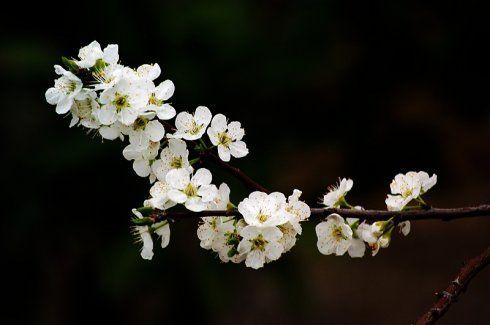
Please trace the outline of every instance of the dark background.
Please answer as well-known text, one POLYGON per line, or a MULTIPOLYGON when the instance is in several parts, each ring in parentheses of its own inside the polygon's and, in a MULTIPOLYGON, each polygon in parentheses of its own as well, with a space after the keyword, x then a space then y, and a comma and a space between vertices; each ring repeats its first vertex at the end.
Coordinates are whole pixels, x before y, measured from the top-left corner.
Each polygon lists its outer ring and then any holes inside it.
MULTIPOLYGON (((95 39, 102 44, 119 43, 122 63, 135 67, 140 64, 157 62, 163 67, 163 77, 174 81, 177 89, 172 101, 178 110, 192 110, 200 104, 244 123, 250 156, 233 162, 270 188, 289 193, 296 186, 312 205, 340 175, 356 180, 349 201, 371 208, 383 208, 390 180, 396 173, 419 169, 438 174, 439 182, 426 198, 433 204, 444 208, 489 203, 490 77, 488 12, 474 2, 376 1, 220 1, 133 1, 127 5, 119 1, 14 3, 2 9, 0 54, 2 119, 1 126, 3 209, 1 225, 2 306, 0 316, 1 324, 172 323, 278 323, 407 324, 433 303, 433 292, 444 288, 466 258, 475 255, 488 245, 490 222, 482 218, 445 223, 436 221, 412 223, 413 232, 406 238, 395 237, 391 245, 376 256, 353 260, 347 257, 322 256, 317 250, 313 223, 308 224, 293 251, 257 272, 240 265, 224 264, 199 247, 195 222, 187 221, 172 225, 172 240, 167 250, 157 249, 152 262, 142 260, 129 232, 129 211, 144 200, 150 184, 135 175, 129 163, 123 159, 121 141, 101 143, 100 139, 86 136, 82 129, 68 129, 69 119, 58 116, 44 98, 44 91, 53 85, 54 67, 61 55, 76 56, 79 48, 95 39)), ((473 281, 467 293, 446 315, 440 324, 483 324, 488 322, 490 275, 487 269, 473 281)), ((228 181, 235 203, 248 194, 241 185, 216 171, 215 182, 228 181)))

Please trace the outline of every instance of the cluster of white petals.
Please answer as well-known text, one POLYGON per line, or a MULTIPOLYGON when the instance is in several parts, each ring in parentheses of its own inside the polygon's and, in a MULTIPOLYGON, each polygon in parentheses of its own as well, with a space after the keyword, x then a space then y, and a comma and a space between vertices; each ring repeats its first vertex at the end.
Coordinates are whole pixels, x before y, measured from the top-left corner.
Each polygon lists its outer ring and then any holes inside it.
POLYGON ((435 185, 437 181, 437 175, 435 174, 430 177, 428 173, 422 171, 418 172, 409 172, 405 174, 397 174, 390 185, 391 194, 388 194, 387 199, 385 200, 388 210, 393 211, 402 211, 412 200, 420 200, 422 195, 435 185))
MULTIPOLYGON (((338 214, 333 213, 315 227, 318 239, 317 245, 320 252, 325 255, 343 255, 347 252, 352 257, 363 257, 367 246, 374 257, 378 252, 380 248, 388 247, 391 240, 393 229, 398 226, 400 233, 406 236, 410 233, 411 226, 409 221, 403 221, 396 224, 392 219, 384 221, 377 221, 371 224, 354 218, 345 219, 338 214)), ((421 196, 437 183, 437 175, 430 176, 424 171, 419 172, 409 172, 405 174, 398 174, 390 184, 391 194, 388 194, 386 201, 388 211, 401 211, 414 200, 425 206, 421 196)), ((361 206, 351 206, 345 199, 347 192, 351 190, 353 185, 353 180, 342 178, 338 185, 330 188, 328 193, 324 196, 323 203, 328 208, 345 208, 363 210, 361 206)), ((421 204, 412 208, 422 208, 421 204)))
MULTIPOLYGON (((55 106, 56 113, 71 115, 70 127, 81 126, 107 140, 128 140, 122 152, 125 159, 131 162, 136 175, 149 179, 151 187, 142 208, 133 209, 134 233, 138 242, 142 242, 141 257, 148 260, 153 258, 154 240, 159 240, 164 249, 170 242, 170 217, 166 217, 168 209, 188 210, 193 212, 212 211, 209 217, 202 217, 197 233, 202 248, 213 251, 222 262, 243 263, 248 267, 258 269, 270 262, 278 259, 295 245, 298 235, 302 234, 301 223, 311 216, 311 208, 300 199, 302 192, 295 189, 289 197, 279 192, 267 193, 256 191, 240 201, 237 207, 230 201, 230 187, 225 183, 214 185, 211 171, 201 166, 202 158, 214 150, 223 162, 247 156, 249 151, 243 139, 245 132, 240 122, 230 121, 222 114, 213 115, 207 106, 199 106, 191 113, 184 111, 178 112, 169 101, 176 90, 172 80, 156 81, 162 74, 159 64, 143 64, 135 69, 120 64, 118 45, 111 44, 103 48, 95 41, 79 49, 78 58, 71 59, 63 58, 64 68, 55 64, 54 69, 58 77, 44 95, 48 103, 55 106), (169 122, 175 117, 174 126, 169 122), (198 169, 192 166, 199 162, 198 169), (196 154, 193 160, 190 154, 196 154)), ((318 251, 326 255, 348 255, 353 258, 364 257, 367 248, 374 255, 389 245, 394 228, 398 226, 401 233, 406 236, 410 231, 409 221, 399 222, 393 218, 370 223, 352 218, 343 219, 341 209, 363 209, 347 203, 346 196, 353 186, 352 179, 343 178, 324 195, 322 204, 333 212, 316 226, 318 251)), ((388 211, 401 211, 406 209, 421 208, 427 206, 421 196, 437 183, 437 176, 420 171, 396 175, 390 186, 391 192, 385 200, 388 211)))
MULTIPOLYGON (((220 206, 217 201, 229 203, 229 188, 223 183, 219 190, 212 183, 212 174, 208 169, 200 168, 195 171, 191 164, 199 160, 190 161, 188 147, 194 148, 199 145, 200 150, 216 150, 219 157, 225 161, 229 161, 231 156, 241 158, 248 154, 247 146, 242 140, 245 133, 240 122, 228 123, 223 114, 212 115, 211 111, 205 106, 198 106, 193 114, 184 111, 177 114, 173 105, 168 102, 176 91, 172 80, 156 81, 163 72, 158 64, 144 64, 134 69, 120 63, 118 45, 110 44, 103 48, 95 41, 80 49, 77 58, 69 59, 63 57, 64 68, 55 64, 55 73, 59 76, 52 87, 47 90, 45 96, 48 103, 56 106, 56 113, 71 115, 70 127, 78 125, 98 134, 105 140, 129 140, 123 150, 123 157, 132 162, 135 173, 141 177, 147 177, 153 184, 142 211, 134 210, 135 234, 143 244, 142 257, 150 260, 153 255, 153 243, 152 236, 156 235, 162 238, 162 247, 167 246, 170 232, 168 221, 158 222, 148 222, 148 209, 164 211, 178 205, 195 212, 215 209, 220 206), (207 132, 211 144, 205 144, 203 137, 207 132), (168 121, 175 117, 175 129, 171 126, 168 121)), ((218 219, 222 233, 239 232, 244 224, 236 221, 226 222, 231 218, 218 219)), ((222 256, 230 240, 215 239, 215 244, 203 245, 207 247, 214 247, 222 256)), ((238 261, 238 257, 226 258, 221 259, 238 261)), ((205 221, 214 224, 212 218, 205 221)))
POLYGON ((350 179, 342 178, 337 185, 331 186, 328 193, 324 195, 323 202, 324 205, 329 208, 337 208, 341 207, 346 204, 345 197, 348 192, 352 189, 353 185, 353 181, 350 179))

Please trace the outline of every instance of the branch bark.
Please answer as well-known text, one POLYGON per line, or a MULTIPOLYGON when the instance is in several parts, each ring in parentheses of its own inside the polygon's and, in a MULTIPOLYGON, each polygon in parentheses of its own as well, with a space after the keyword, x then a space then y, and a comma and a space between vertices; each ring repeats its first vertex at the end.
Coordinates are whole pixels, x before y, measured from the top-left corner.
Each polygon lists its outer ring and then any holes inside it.
POLYGON ((440 298, 429 308, 430 309, 414 322, 416 325, 433 324, 445 314, 453 303, 457 301, 457 299, 466 289, 472 279, 490 263, 490 247, 487 247, 482 253, 466 262, 455 278, 444 291, 435 294, 440 298))
POLYGON ((213 153, 209 151, 204 151, 199 154, 202 160, 211 162, 226 170, 227 171, 243 183, 247 188, 251 190, 264 192, 266 193, 270 193, 270 191, 255 181, 242 171, 238 168, 231 165, 223 161, 213 153))
MULTIPOLYGON (((373 221, 378 221, 394 217, 396 222, 422 220, 438 220, 449 221, 464 218, 490 216, 490 205, 481 205, 474 207, 452 208, 432 208, 425 210, 391 211, 379 210, 332 209, 316 208, 311 209, 311 214, 310 219, 315 218, 320 218, 325 217, 332 213, 337 213, 344 217, 358 218, 362 220, 373 221)), ((195 212, 188 211, 180 212, 174 212, 156 211, 152 216, 155 222, 167 219, 177 220, 181 219, 196 218, 211 216, 233 216, 240 215, 236 208, 231 210, 222 210, 195 212)))

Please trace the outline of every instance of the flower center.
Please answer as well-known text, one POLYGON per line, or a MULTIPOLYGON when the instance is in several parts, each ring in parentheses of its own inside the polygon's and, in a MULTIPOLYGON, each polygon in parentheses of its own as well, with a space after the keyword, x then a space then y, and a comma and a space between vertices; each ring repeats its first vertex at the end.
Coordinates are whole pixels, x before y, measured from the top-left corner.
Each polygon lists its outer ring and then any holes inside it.
POLYGON ((197 195, 197 191, 196 187, 189 183, 184 190, 184 192, 188 197, 192 197, 197 195))
POLYGON ((140 130, 144 130, 149 120, 143 117, 138 117, 135 121, 133 125, 133 128, 135 131, 140 130))
POLYGON ((129 96, 125 95, 124 95, 117 93, 116 92, 114 100, 112 102, 113 105, 115 106, 117 111, 119 111, 125 108, 130 107, 130 105, 127 97, 129 96))
POLYGON ((332 237, 338 241, 342 240, 343 239, 347 239, 344 235, 341 228, 342 227, 334 226, 331 233, 332 237))
POLYGON ((194 121, 193 120, 189 131, 190 134, 195 135, 199 133, 203 126, 201 125, 199 125, 194 121))
POLYGON ((250 241, 252 245, 252 250, 257 250, 264 251, 265 249, 265 247, 268 242, 263 238, 262 234, 260 234, 255 238, 250 240, 250 241))
POLYGON ((63 77, 59 79, 56 82, 59 89, 60 89, 67 95, 74 92, 76 90, 77 86, 76 82, 63 77))
POLYGON ((230 138, 226 132, 224 132, 219 134, 218 135, 219 143, 228 148, 232 141, 231 136, 230 138))
POLYGON ((175 169, 182 168, 183 166, 182 157, 174 157, 171 159, 170 166, 175 169))
POLYGON ((92 104, 91 100, 87 98, 88 99, 80 100, 75 100, 74 102, 76 106, 76 115, 81 118, 85 118, 89 117, 92 111, 92 104))
POLYGON ((267 221, 269 217, 269 216, 261 212, 260 212, 258 216, 258 218, 259 222, 263 223, 267 221))
POLYGON ((153 93, 150 95, 149 102, 147 102, 151 105, 162 106, 164 101, 162 100, 157 99, 155 93, 153 93))

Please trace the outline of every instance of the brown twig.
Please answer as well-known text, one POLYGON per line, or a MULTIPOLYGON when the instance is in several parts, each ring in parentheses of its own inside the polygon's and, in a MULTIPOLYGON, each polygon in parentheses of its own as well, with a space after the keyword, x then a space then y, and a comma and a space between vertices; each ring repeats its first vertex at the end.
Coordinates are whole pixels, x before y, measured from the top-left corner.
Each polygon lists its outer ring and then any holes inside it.
POLYGON ((455 278, 444 291, 437 293, 438 299, 429 309, 429 310, 420 317, 415 323, 416 325, 427 324, 433 324, 445 314, 453 303, 457 301, 458 296, 464 292, 472 279, 490 263, 490 247, 488 247, 479 255, 466 262, 455 278))
POLYGON ((270 193, 270 191, 255 181, 242 171, 238 168, 233 166, 228 163, 223 161, 213 153, 209 151, 204 151, 200 153, 201 159, 205 161, 209 161, 215 164, 224 169, 242 182, 248 189, 268 193, 270 193))
MULTIPOLYGON (((371 221, 383 220, 394 217, 396 222, 411 220, 411 221, 420 220, 438 220, 449 221, 457 219, 475 217, 490 216, 490 205, 482 205, 474 207, 452 208, 433 208, 425 210, 392 211, 376 210, 333 209, 315 208, 311 209, 311 218, 318 218, 325 217, 332 213, 337 213, 344 217, 358 218, 362 220, 371 221)), ((223 210, 195 212, 188 211, 182 212, 170 212, 156 211, 153 215, 154 221, 160 221, 166 219, 170 219, 175 220, 191 218, 197 218, 209 216, 231 216, 240 214, 234 209, 232 210, 223 210)))

